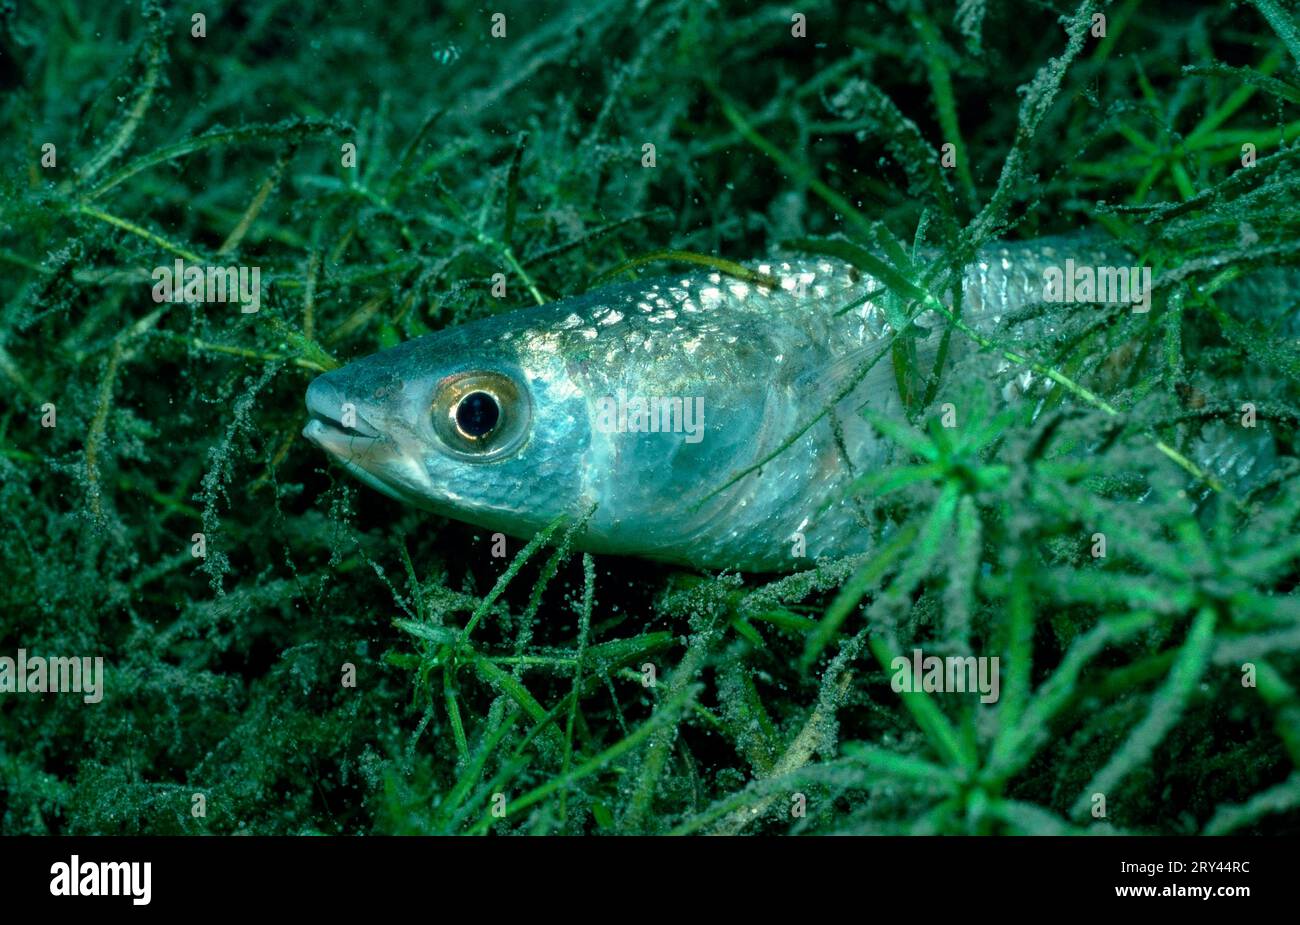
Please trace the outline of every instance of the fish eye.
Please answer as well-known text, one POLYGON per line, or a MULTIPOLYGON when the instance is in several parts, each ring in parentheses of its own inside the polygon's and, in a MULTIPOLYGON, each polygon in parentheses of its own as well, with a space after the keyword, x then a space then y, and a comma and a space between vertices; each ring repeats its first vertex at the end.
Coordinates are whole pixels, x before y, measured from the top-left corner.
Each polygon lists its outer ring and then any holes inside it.
POLYGON ((480 439, 489 435, 496 426, 500 418, 500 409, 494 396, 486 392, 476 391, 464 396, 456 407, 455 417, 458 428, 467 439, 480 439))
POLYGON ((521 447, 528 433, 531 411, 528 393, 517 385, 512 377, 496 371, 476 371, 453 375, 441 380, 434 388, 431 411, 433 429, 446 448, 458 457, 473 461, 488 461, 502 458, 521 447))

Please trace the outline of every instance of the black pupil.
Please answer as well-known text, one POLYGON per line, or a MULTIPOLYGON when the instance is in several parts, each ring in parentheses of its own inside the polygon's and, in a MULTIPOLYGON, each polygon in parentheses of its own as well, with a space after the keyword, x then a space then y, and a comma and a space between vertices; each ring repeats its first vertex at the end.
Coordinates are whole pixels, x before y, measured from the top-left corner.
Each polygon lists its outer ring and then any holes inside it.
POLYGON ((472 392, 461 400, 456 411, 456 423, 463 433, 471 437, 481 437, 491 432, 497 425, 500 415, 500 409, 495 399, 489 394, 482 392, 472 392))

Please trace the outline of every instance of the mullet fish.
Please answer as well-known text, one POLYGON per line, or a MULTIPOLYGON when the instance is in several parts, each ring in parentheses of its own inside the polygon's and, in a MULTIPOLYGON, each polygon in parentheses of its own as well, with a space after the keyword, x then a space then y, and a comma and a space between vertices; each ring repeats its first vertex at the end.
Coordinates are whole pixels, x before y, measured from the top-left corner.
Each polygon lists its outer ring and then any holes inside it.
MULTIPOLYGON (((788 259, 750 265, 763 281, 703 272, 614 285, 542 306, 512 311, 414 339, 315 378, 305 395, 310 418, 303 433, 365 483, 401 501, 497 532, 528 538, 560 515, 590 518, 576 545, 588 551, 638 556, 701 568, 784 572, 823 557, 865 552, 872 542, 858 505, 846 490, 858 475, 890 465, 895 448, 862 418, 863 409, 901 418, 903 407, 891 352, 886 289, 878 280, 836 259, 788 259), (885 353, 864 376, 865 359, 885 353)), ((1006 334, 1007 317, 1032 304, 1052 301, 1053 282, 1076 302, 1115 300, 1122 281, 1135 311, 1150 305, 1149 282, 1114 245, 1092 239, 1060 238, 989 246, 964 270, 962 319, 978 330, 1006 334)), ((946 320, 932 309, 918 317, 917 355, 934 357, 946 320)), ((1005 397, 1052 386, 1017 368, 998 381, 1005 397)), ((1088 311, 1096 306, 1071 305, 1028 322, 1031 338, 1052 334, 1064 311, 1088 311)), ((953 351, 973 349, 965 336, 952 335, 953 351)))

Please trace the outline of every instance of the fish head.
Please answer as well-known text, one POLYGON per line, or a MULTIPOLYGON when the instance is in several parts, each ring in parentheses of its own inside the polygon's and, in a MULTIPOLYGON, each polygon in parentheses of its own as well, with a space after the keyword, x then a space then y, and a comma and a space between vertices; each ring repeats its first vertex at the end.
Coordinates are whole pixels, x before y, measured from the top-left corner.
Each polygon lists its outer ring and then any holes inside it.
POLYGON ((488 321, 420 337, 319 376, 309 386, 305 399, 310 418, 302 434, 327 452, 360 480, 395 499, 453 518, 514 535, 530 535, 560 515, 578 512, 585 501, 581 467, 573 464, 584 456, 590 437, 586 403, 557 350, 549 349, 544 330, 530 337, 528 328, 488 321))

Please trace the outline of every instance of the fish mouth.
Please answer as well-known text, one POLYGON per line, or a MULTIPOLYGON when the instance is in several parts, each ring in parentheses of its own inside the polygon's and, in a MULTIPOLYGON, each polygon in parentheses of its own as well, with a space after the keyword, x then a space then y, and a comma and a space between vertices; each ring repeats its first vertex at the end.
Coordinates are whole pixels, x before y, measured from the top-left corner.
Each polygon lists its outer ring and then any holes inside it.
POLYGON ((355 418, 352 426, 343 424, 340 420, 316 409, 309 409, 309 420, 303 431, 305 437, 319 444, 324 440, 332 440, 345 439, 349 441, 359 441, 363 444, 381 439, 381 434, 367 422, 359 417, 355 418))
POLYGON ((346 425, 329 414, 315 409, 310 409, 310 416, 302 432, 304 437, 343 463, 353 471, 374 469, 387 454, 380 452, 381 445, 388 443, 378 431, 358 416, 354 421, 350 416, 351 425, 346 425))
POLYGON ((382 434, 357 412, 355 403, 349 401, 346 395, 333 380, 334 376, 327 374, 317 378, 311 382, 306 392, 305 401, 310 418, 303 432, 305 437, 324 446, 323 440, 334 442, 340 439, 359 440, 363 443, 379 439, 382 434))
POLYGON ((347 426, 327 415, 313 414, 303 429, 302 435, 338 461, 349 471, 367 483, 379 487, 378 471, 382 471, 384 462, 389 455, 380 448, 386 441, 378 433, 347 426))
POLYGON ((314 380, 307 390, 306 401, 309 418, 301 434, 319 447, 362 482, 397 500, 409 500, 410 490, 407 482, 417 477, 392 437, 380 431, 362 416, 327 374, 314 380))
POLYGON ((347 426, 326 414, 313 413, 302 431, 304 437, 322 449, 359 480, 382 493, 399 500, 406 500, 406 496, 392 480, 388 471, 394 461, 392 443, 365 424, 364 428, 347 426))
POLYGON ((306 395, 306 403, 309 419, 302 432, 303 436, 323 449, 345 461, 363 465, 374 462, 374 450, 383 440, 382 433, 357 412, 354 404, 348 401, 344 393, 326 376, 319 377, 309 385, 306 395))

